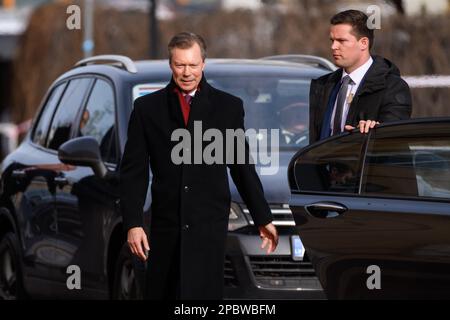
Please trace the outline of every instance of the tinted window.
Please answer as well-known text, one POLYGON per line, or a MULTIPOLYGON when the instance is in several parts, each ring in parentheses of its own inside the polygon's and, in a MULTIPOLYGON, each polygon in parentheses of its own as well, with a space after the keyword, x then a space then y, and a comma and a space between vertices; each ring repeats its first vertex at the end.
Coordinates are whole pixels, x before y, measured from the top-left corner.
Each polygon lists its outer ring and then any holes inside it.
POLYGON ((112 87, 105 81, 98 79, 95 84, 88 100, 86 108, 82 114, 79 126, 79 136, 93 136, 98 142, 103 160, 109 162, 115 162, 116 158, 115 141, 114 95, 112 87))
POLYGON ((54 88, 49 96, 45 105, 42 110, 41 114, 35 128, 32 139, 33 142, 40 145, 45 146, 45 141, 52 116, 60 98, 63 91, 64 91, 65 83, 54 88))
MULTIPOLYGON (((245 129, 253 129, 262 134, 261 129, 279 129, 279 145, 281 149, 297 149, 309 144, 309 89, 311 79, 292 72, 284 74, 282 69, 273 72, 253 74, 249 72, 229 72, 217 75, 208 72, 207 81, 214 87, 239 97, 243 100, 245 111, 245 129)), ((136 98, 140 96, 157 90, 165 86, 155 82, 135 85, 133 89, 133 97, 136 98)))
POLYGON ((408 125, 382 128, 378 129, 369 146, 366 161, 365 177, 363 185, 363 193, 374 195, 450 198, 450 124, 434 124, 408 125))
POLYGON ((351 134, 327 142, 301 153, 294 165, 294 173, 298 190, 308 192, 306 191, 347 193, 358 193, 359 189, 360 175, 362 156, 365 136, 360 134, 351 134))
POLYGON ((52 122, 47 144, 48 148, 57 150, 61 144, 67 141, 70 137, 73 122, 80 107, 89 84, 91 80, 86 78, 82 79, 75 79, 70 81, 65 91, 54 117, 52 122))
POLYGON ((308 145, 309 141, 308 133, 309 121, 309 91, 310 79, 303 79, 299 78, 278 76, 254 77, 250 75, 239 75, 239 77, 209 77, 211 84, 217 88, 237 96, 243 100, 245 111, 245 128, 258 130, 263 129, 278 129, 280 138, 279 142, 280 148, 289 147, 297 148, 308 145))

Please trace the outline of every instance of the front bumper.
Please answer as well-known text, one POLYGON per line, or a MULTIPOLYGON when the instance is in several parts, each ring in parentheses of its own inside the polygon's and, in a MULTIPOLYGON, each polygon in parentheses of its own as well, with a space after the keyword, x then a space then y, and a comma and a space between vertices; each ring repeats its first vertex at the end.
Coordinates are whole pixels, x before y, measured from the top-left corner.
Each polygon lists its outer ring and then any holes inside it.
POLYGON ((325 295, 318 279, 311 264, 306 257, 301 261, 294 261, 291 254, 291 244, 289 235, 280 235, 278 247, 275 252, 268 254, 261 248, 261 240, 258 234, 247 232, 229 232, 227 239, 225 266, 225 280, 224 295, 225 299, 325 299, 325 295))

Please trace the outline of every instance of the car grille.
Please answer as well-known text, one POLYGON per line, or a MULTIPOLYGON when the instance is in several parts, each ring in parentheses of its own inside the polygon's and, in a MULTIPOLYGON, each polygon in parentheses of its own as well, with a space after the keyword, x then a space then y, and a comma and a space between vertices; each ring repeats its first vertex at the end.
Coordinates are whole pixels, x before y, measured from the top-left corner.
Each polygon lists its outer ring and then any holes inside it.
MULTIPOLYGON (((295 226, 295 222, 293 218, 292 212, 287 204, 283 204, 277 205, 273 204, 270 206, 271 212, 272 214, 274 219, 273 224, 277 226, 295 226)), ((241 204, 241 208, 247 217, 251 225, 255 224, 254 223, 248 209, 247 210, 246 206, 241 204)))
POLYGON ((231 261, 229 257, 227 256, 225 257, 224 270, 224 285, 227 287, 237 287, 238 283, 235 270, 231 261))
POLYGON ((249 261, 256 283, 262 286, 269 287, 300 288, 309 289, 318 289, 320 286, 311 262, 307 261, 293 261, 290 256, 279 256, 275 257, 259 256, 249 256, 249 261))

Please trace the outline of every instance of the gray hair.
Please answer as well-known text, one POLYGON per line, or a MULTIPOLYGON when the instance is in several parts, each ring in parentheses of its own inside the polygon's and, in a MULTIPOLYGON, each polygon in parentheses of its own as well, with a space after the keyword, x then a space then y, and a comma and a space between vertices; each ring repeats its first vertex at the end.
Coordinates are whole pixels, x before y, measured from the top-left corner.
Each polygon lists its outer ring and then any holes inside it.
POLYGON ((186 49, 191 48, 196 42, 201 49, 201 53, 203 61, 205 60, 207 55, 206 50, 206 44, 204 40, 201 36, 194 33, 188 32, 181 32, 172 37, 168 45, 169 62, 171 61, 172 53, 173 48, 186 49))

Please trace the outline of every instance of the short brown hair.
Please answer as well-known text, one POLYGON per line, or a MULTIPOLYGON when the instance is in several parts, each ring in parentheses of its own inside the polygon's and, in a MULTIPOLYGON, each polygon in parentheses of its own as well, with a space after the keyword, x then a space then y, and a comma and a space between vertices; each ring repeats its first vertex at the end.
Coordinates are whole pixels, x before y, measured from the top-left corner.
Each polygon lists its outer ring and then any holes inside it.
POLYGON ((201 36, 194 33, 188 32, 182 32, 175 35, 170 41, 168 45, 169 61, 171 60, 172 52, 173 48, 186 49, 191 48, 196 42, 201 49, 201 53, 203 61, 205 60, 207 55, 206 50, 206 43, 201 36))
POLYGON ((372 48, 374 40, 374 30, 369 28, 367 25, 368 17, 364 12, 357 10, 347 10, 338 13, 331 18, 330 23, 333 25, 343 24, 347 24, 351 25, 353 30, 353 34, 357 37, 358 40, 366 36, 369 40, 369 50, 372 48))

